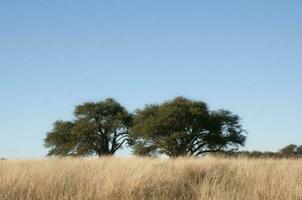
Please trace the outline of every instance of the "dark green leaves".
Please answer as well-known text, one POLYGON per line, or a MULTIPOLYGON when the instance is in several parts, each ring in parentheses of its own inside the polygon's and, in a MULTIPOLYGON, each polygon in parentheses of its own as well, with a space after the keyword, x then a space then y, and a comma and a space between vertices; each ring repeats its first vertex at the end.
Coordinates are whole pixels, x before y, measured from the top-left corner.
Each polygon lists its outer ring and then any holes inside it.
POLYGON ((178 97, 171 101, 167 101, 161 104, 146 105, 143 109, 136 111, 133 115, 128 113, 125 108, 111 98, 98 102, 89 102, 76 106, 74 113, 75 118, 72 122, 58 121, 55 123, 52 131, 48 133, 45 142, 45 146, 50 149, 49 155, 60 155, 64 156, 73 155, 96 155, 100 156, 113 154, 119 149, 127 144, 132 146, 135 154, 140 155, 155 156, 159 154, 164 154, 172 157, 190 155, 198 155, 209 152, 222 152, 235 150, 244 145, 246 138, 245 133, 240 124, 240 118, 229 111, 224 110, 210 111, 205 103, 201 101, 195 101, 182 97, 178 97))
POLYGON ((47 133, 47 137, 44 141, 47 148, 51 148, 51 149, 48 154, 49 155, 62 155, 64 156, 69 155, 74 153, 73 151, 76 144, 76 142, 75 138, 72 134, 73 126, 74 128, 74 123, 70 122, 58 121, 54 123, 54 127, 52 131, 47 133))
POLYGON ((49 155, 93 155, 95 154, 100 156, 105 155, 112 155, 128 141, 129 141, 128 136, 129 127, 131 123, 132 119, 131 115, 118 103, 112 99, 106 99, 105 101, 84 103, 84 104, 76 106, 74 114, 76 118, 71 122, 67 122, 59 121, 55 123, 52 131, 48 133, 45 142, 45 147, 50 148, 49 155))
POLYGON ((165 154, 171 157, 189 155, 197 155, 208 152, 228 151, 235 149, 244 144, 246 138, 244 134, 244 131, 239 123, 239 117, 228 111, 222 110, 211 112, 208 109, 207 105, 203 102, 190 100, 183 97, 178 97, 173 100, 165 102, 160 105, 147 105, 144 109, 136 111, 131 133, 131 137, 134 141, 134 153, 149 155, 152 153, 165 154))

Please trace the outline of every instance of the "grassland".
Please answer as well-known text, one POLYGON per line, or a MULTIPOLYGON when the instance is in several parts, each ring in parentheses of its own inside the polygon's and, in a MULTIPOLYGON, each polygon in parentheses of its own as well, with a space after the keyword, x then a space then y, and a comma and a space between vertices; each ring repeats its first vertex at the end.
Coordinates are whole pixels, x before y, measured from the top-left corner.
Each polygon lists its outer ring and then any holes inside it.
POLYGON ((14 160, 0 161, 0 200, 27 200, 31 199, 52 200, 63 200, 68 199, 79 200, 92 199, 90 200, 102 199, 106 200, 153 199, 163 200, 168 199, 233 200, 255 200, 278 199, 283 200, 302 199, 302 160, 247 159, 243 158, 235 159, 229 159, 208 157, 200 159, 184 158, 165 160, 146 158, 107 158, 98 159, 53 159, 31 160, 14 160))

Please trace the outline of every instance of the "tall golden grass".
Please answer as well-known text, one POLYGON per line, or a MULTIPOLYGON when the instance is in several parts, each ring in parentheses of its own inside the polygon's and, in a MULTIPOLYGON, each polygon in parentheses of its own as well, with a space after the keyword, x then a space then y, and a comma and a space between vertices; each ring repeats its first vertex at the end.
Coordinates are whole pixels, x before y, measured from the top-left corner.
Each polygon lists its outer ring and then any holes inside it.
POLYGON ((99 199, 110 200, 151 199, 164 200, 168 199, 233 200, 267 200, 278 199, 283 200, 302 199, 302 160, 249 159, 245 158, 232 159, 207 157, 200 159, 184 158, 165 160, 146 158, 120 158, 109 157, 98 159, 86 159, 82 158, 70 159, 15 160, 0 161, 0 200, 27 200, 31 199, 52 200, 84 200, 88 199, 95 200, 99 199))

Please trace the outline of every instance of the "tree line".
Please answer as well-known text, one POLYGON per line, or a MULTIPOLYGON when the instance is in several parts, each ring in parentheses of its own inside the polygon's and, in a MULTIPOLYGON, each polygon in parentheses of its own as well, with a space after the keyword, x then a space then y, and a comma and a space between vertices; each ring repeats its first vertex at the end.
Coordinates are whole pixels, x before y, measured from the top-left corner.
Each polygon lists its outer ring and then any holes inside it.
POLYGON ((240 157, 259 158, 302 158, 302 145, 289 144, 278 151, 277 152, 267 151, 264 152, 260 151, 245 151, 229 152, 225 152, 218 154, 216 154, 216 156, 231 157, 240 157))
POLYGON ((49 149, 48 156, 84 156, 95 155, 100 156, 113 155, 118 150, 127 146, 132 148, 134 155, 150 156, 166 155, 170 157, 185 156, 197 156, 208 153, 228 153, 235 152, 245 144, 247 132, 242 127, 239 116, 227 110, 210 110, 205 102, 192 100, 184 97, 177 97, 159 104, 149 104, 131 113, 124 107, 114 99, 110 98, 97 102, 86 102, 75 107, 74 114, 74 119, 70 121, 64 121, 60 120, 55 122, 51 131, 47 133, 44 143, 45 147, 49 149))

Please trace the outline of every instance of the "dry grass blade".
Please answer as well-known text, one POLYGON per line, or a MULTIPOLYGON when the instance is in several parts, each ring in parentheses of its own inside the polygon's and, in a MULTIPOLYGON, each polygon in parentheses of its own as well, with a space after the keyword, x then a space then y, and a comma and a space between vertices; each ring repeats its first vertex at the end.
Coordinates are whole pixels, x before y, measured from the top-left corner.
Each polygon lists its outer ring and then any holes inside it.
POLYGON ((278 199, 297 200, 302 199, 302 160, 245 159, 228 159, 207 157, 202 159, 184 158, 169 160, 142 158, 119 158, 110 157, 99 159, 56 159, 34 160, 12 160, 0 161, 0 199, 7 200, 30 200, 34 199, 45 200, 69 199, 80 200, 89 200, 102 199, 106 200, 131 199, 156 199, 161 200, 170 199, 223 200, 227 199, 264 200, 278 199))

